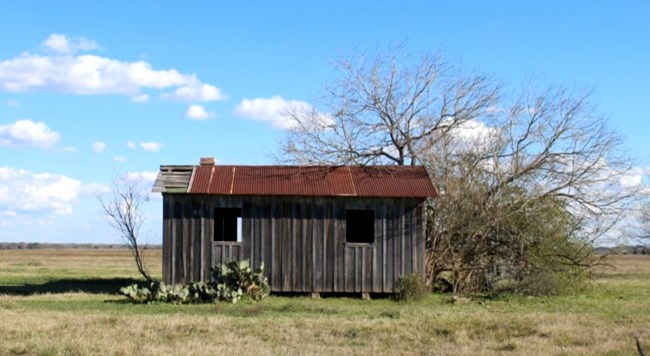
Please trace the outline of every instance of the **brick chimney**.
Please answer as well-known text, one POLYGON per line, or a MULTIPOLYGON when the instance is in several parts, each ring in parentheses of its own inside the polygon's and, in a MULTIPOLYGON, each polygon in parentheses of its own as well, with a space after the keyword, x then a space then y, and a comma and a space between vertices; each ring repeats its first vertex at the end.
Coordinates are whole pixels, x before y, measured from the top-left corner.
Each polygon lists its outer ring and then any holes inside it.
POLYGON ((214 157, 201 157, 200 160, 200 165, 203 166, 211 166, 215 165, 215 161, 214 157))

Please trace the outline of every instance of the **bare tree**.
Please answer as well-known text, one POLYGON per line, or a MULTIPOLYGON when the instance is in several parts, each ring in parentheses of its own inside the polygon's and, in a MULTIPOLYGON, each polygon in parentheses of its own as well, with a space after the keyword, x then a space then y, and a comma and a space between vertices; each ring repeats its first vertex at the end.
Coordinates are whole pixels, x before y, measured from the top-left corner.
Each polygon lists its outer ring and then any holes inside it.
POLYGON ((524 283, 536 275, 547 273, 550 278, 584 276, 594 262, 591 258, 593 241, 612 231, 636 196, 636 192, 624 189, 620 183, 634 163, 622 150, 622 138, 609 128, 606 120, 590 103, 590 93, 550 86, 541 90, 529 82, 518 94, 508 95, 488 77, 477 75, 468 76, 441 57, 425 55, 415 60, 405 55, 397 48, 367 60, 365 55, 344 58, 336 63, 338 78, 326 91, 320 112, 293 111, 288 113, 295 123, 281 143, 281 160, 301 164, 424 164, 442 193, 429 208, 428 239, 428 276, 431 283, 442 278, 449 280, 455 291, 487 290, 494 287, 496 281, 508 279, 524 283))
POLYGON ((542 278, 543 273, 553 280, 586 274, 591 266, 599 261, 592 259, 593 243, 612 230, 638 196, 638 191, 621 186, 621 182, 633 167, 633 161, 621 151, 622 138, 606 126, 606 121, 589 103, 589 93, 570 91, 560 88, 551 87, 542 91, 526 88, 524 93, 494 116, 493 126, 480 142, 469 147, 452 134, 435 146, 426 162, 444 194, 432 207, 429 234, 429 277, 432 282, 448 272, 456 290, 483 290, 490 287, 490 283, 507 278, 519 281, 532 277, 541 282, 534 287, 552 287, 551 281, 542 278))
POLYGON ((142 212, 143 205, 150 200, 147 190, 142 189, 140 180, 131 178, 126 174, 114 177, 111 187, 110 192, 107 196, 99 196, 98 199, 104 211, 106 219, 115 231, 119 233, 120 237, 129 248, 134 258, 139 273, 149 282, 154 281, 146 267, 144 259, 144 252, 147 244, 142 242, 141 229, 146 220, 146 216, 142 212))
POLYGON ((325 114, 315 110, 308 112, 298 109, 286 113, 294 122, 281 144, 281 160, 301 164, 340 163, 359 164, 395 164, 400 165, 421 163, 420 156, 436 139, 463 123, 486 115, 497 101, 498 87, 489 77, 474 75, 465 75, 452 63, 444 61, 442 57, 425 54, 418 58, 412 58, 405 54, 399 46, 370 58, 365 54, 341 58, 333 64, 340 78, 325 89, 325 94, 320 100, 325 114))

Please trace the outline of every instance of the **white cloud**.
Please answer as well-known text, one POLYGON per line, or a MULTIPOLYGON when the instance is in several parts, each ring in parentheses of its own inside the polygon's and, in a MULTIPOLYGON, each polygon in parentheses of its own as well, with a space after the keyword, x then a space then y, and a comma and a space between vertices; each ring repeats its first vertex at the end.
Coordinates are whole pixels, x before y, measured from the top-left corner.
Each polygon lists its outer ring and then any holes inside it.
POLYGON ((132 102, 137 103, 145 103, 150 101, 150 99, 149 95, 145 94, 140 94, 142 95, 137 95, 132 97, 131 100, 132 102))
POLYGON ((124 163, 127 162, 127 158, 123 156, 114 156, 113 159, 113 161, 120 163, 124 163))
POLYGON ((469 120, 464 122, 455 128, 451 130, 451 135, 460 140, 472 143, 479 143, 489 139, 493 138, 497 131, 495 128, 489 127, 482 122, 474 120, 469 120))
POLYGON ((52 131, 44 122, 36 122, 29 120, 19 120, 14 123, 4 125, 0 125, 0 146, 8 146, 23 147, 27 146, 43 148, 50 148, 59 142, 59 133, 52 131))
POLYGON ((225 100, 226 98, 217 87, 209 84, 204 84, 197 81, 191 85, 183 86, 177 89, 172 93, 165 93, 161 95, 162 98, 176 101, 189 102, 202 102, 220 100, 225 100))
POLYGON ((95 153, 102 153, 104 152, 106 148, 106 144, 105 143, 100 141, 97 141, 92 143, 92 148, 95 153))
POLYGON ((327 115, 315 112, 314 108, 306 102, 294 100, 286 100, 279 96, 274 96, 270 98, 243 99, 234 109, 233 114, 240 117, 268 122, 274 127, 282 129, 289 129, 297 124, 287 113, 292 112, 303 113, 306 117, 310 116, 317 117, 322 126, 332 123, 332 119, 327 115))
POLYGON ((200 105, 190 105, 185 113, 185 117, 190 119, 199 120, 204 120, 209 118, 213 116, 213 113, 211 112, 206 111, 204 107, 200 105))
POLYGON ((67 214, 71 213, 81 191, 82 185, 80 181, 62 175, 49 173, 35 173, 25 170, 6 167, 0 167, 0 211, 4 214, 20 214, 40 212, 50 214, 67 214))
POLYGON ((70 153, 74 153, 78 151, 77 150, 76 147, 72 146, 67 146, 61 149, 62 152, 70 153))
POLYGON ((126 145, 127 145, 127 147, 131 149, 135 149, 137 146, 134 142, 130 141, 128 141, 126 145))
POLYGON ((643 182, 643 176, 639 175, 630 175, 628 176, 624 176, 620 178, 620 185, 624 188, 635 188, 641 186, 643 182))
POLYGON ((154 152, 160 150, 162 146, 162 144, 158 142, 140 142, 140 147, 144 150, 154 152))
POLYGON ((89 51, 101 49, 101 47, 95 42, 84 37, 80 37, 75 39, 68 39, 65 35, 59 34, 51 34, 41 45, 46 48, 52 51, 60 53, 70 53, 78 51, 89 51))
POLYGON ((620 175, 619 182, 622 189, 641 189, 643 188, 648 189, 644 185, 645 176, 646 177, 650 176, 650 169, 643 167, 634 167, 625 173, 626 174, 620 175))
POLYGON ((99 47, 91 41, 83 38, 71 40, 62 35, 52 35, 42 45, 54 52, 49 55, 42 55, 25 53, 13 59, 0 61, 0 90, 12 92, 58 92, 78 94, 118 94, 127 95, 137 102, 144 102, 148 96, 140 93, 141 89, 150 89, 163 90, 176 88, 174 92, 162 95, 162 97, 174 100, 198 102, 225 99, 219 89, 212 85, 201 82, 194 74, 183 74, 174 69, 156 70, 148 63, 144 61, 127 62, 90 54, 72 55, 74 51, 95 49, 99 47))
POLYGON ((483 122, 475 120, 468 120, 461 123, 449 130, 446 137, 445 144, 448 145, 446 149, 457 154, 472 152, 484 152, 491 149, 493 144, 498 141, 499 130, 497 128, 488 126, 483 122))

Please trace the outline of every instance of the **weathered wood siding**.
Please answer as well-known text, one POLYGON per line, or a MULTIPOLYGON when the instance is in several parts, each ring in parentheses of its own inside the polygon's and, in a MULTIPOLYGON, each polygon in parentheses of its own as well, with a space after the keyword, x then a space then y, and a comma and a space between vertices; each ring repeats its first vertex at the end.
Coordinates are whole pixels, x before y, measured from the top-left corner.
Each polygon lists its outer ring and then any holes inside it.
POLYGON ((163 275, 165 283, 182 283, 210 279, 209 268, 228 259, 240 260, 249 258, 254 268, 264 261, 266 275, 273 291, 292 292, 364 292, 389 293, 394 291, 394 281, 401 275, 416 272, 424 276, 424 212, 422 199, 387 199, 277 197, 251 197, 165 194, 163 205, 164 226, 163 237, 163 275), (216 207, 242 208, 242 242, 213 242, 213 227, 214 211, 216 207), (346 209, 369 209, 375 211, 373 244, 346 243, 346 209))

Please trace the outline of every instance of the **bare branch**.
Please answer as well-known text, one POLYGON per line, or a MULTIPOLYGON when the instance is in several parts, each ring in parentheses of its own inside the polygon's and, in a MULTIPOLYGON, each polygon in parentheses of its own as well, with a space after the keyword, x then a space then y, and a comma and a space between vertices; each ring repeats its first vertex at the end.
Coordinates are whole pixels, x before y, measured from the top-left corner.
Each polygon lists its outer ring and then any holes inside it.
POLYGON ((420 156, 438 134, 485 115, 497 100, 498 87, 489 78, 482 76, 465 76, 439 56, 422 55, 417 61, 402 53, 399 46, 378 55, 369 61, 365 55, 343 57, 334 64, 340 78, 324 91, 328 94, 320 100, 324 111, 329 113, 332 124, 326 127, 316 127, 310 124, 315 116, 293 111, 286 114, 298 124, 288 131, 281 143, 281 155, 278 160, 304 164, 395 164, 400 165, 422 163, 420 156))
POLYGON ((142 189, 140 181, 131 179, 126 175, 116 176, 113 180, 110 193, 106 196, 99 196, 98 199, 104 211, 107 221, 129 248, 134 258, 138 270, 143 277, 148 281, 154 281, 148 272, 144 262, 144 252, 146 245, 141 244, 141 238, 140 231, 147 218, 142 214, 142 207, 149 199, 148 193, 142 189))

